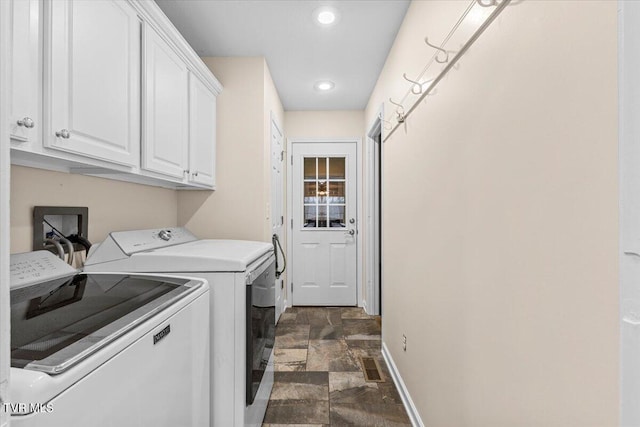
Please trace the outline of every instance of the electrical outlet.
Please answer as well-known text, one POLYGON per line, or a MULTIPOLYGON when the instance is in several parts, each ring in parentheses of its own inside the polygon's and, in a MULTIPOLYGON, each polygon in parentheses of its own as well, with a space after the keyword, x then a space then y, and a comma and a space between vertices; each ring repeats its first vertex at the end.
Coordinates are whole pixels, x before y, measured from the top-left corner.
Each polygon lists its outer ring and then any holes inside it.
POLYGON ((405 351, 406 353, 407 347, 407 339, 406 335, 403 334, 402 337, 403 337, 402 342, 403 351, 405 351))

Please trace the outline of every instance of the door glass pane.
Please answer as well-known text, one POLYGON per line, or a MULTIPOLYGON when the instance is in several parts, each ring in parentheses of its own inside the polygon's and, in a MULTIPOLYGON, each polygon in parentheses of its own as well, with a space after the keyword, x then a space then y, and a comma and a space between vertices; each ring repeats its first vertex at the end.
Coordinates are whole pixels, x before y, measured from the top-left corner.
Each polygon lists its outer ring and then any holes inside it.
POLYGON ((314 157, 309 158, 305 157, 304 160, 304 179, 316 179, 316 158, 314 157))
POLYGON ((314 180, 314 182, 305 182, 304 185, 304 204, 313 204, 317 203, 317 184, 314 180))
POLYGON ((322 182, 318 182, 318 203, 322 204, 326 203, 328 193, 327 188, 327 183, 324 181, 320 181, 322 182))
POLYGON ((345 157, 339 158, 330 158, 329 167, 329 178, 334 179, 345 179, 345 157))
POLYGON ((314 228, 317 226, 316 223, 316 206, 304 206, 304 227, 307 228, 314 228))
POLYGON ((343 228, 346 226, 345 221, 345 206, 330 206, 329 209, 329 226, 333 228, 340 227, 338 228, 343 228))
POLYGON ((345 204, 345 182, 329 182, 329 194, 328 203, 336 203, 345 204))
POLYGON ((326 228, 327 226, 327 206, 323 205, 319 205, 321 206, 318 206, 318 227, 326 228))
POLYGON ((318 179, 327 179, 327 158, 321 157, 319 158, 318 159, 318 179))
POLYGON ((303 223, 305 228, 346 228, 346 172, 345 174, 346 157, 304 157, 303 184, 304 192, 303 196, 304 214, 303 223))

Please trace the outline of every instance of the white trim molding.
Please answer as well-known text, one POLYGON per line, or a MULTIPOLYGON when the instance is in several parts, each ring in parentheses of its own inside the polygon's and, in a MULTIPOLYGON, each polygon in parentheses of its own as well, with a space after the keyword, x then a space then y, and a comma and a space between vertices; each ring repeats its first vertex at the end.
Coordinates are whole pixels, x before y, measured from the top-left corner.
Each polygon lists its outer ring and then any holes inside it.
MULTIPOLYGON (((0 240, 0 403, 9 402, 10 360, 10 291, 9 268, 10 240, 10 153, 8 99, 7 93, 10 69, 9 64, 9 45, 11 34, 11 2, 5 1, 0 1, 0 151, 0 236, 3 236, 0 240)), ((9 413, 0 407, 0 426, 7 426, 9 422, 9 413)))
POLYGON ((382 354, 396 387, 398 391, 411 422, 414 427, 424 427, 424 423, 422 421, 415 405, 393 359, 386 345, 386 343, 382 342, 382 354))
POLYGON ((382 119, 384 115, 384 102, 380 107, 374 120, 368 127, 364 156, 366 157, 366 169, 363 175, 364 182, 362 187, 367 195, 367 204, 366 215, 362 214, 366 223, 363 227, 366 233, 366 248, 363 248, 363 256, 366 261, 366 273, 363 277, 363 307, 368 315, 381 315, 382 289, 378 284, 382 282, 382 270, 377 278, 377 270, 378 263, 382 264, 382 253, 378 250, 382 244, 382 233, 378 236, 378 230, 382 230, 381 210, 377 211, 377 205, 382 203, 382 188, 378 188, 377 181, 382 172, 376 163, 376 144, 375 137, 380 133, 380 165, 382 165, 382 143, 384 128, 382 119))

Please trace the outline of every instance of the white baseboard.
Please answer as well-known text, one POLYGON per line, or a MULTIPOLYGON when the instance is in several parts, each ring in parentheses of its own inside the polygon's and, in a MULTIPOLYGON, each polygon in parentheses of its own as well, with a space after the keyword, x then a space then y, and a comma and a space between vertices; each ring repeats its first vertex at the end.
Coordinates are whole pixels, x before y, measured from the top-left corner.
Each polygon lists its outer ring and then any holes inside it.
POLYGON ((382 354, 390 372, 393 380, 400 395, 403 403, 411 422, 414 427, 425 427, 407 389, 405 384, 400 375, 396 365, 392 358, 390 353, 384 341, 382 344, 382 354))

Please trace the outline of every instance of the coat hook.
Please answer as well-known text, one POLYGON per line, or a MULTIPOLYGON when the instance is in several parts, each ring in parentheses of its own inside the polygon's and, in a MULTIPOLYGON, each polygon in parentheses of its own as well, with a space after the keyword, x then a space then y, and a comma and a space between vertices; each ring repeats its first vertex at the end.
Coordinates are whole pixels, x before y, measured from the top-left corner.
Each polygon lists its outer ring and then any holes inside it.
POLYGON ((398 122, 399 123, 403 123, 405 120, 405 113, 403 105, 399 103, 394 102, 390 97, 389 101, 393 104, 397 106, 396 111, 397 116, 396 118, 398 122))
POLYGON ((378 117, 381 121, 383 124, 385 130, 390 130, 393 128, 393 124, 389 121, 385 119, 383 114, 379 112, 378 117))
POLYGON ((416 95, 422 94, 423 90, 423 85, 424 85, 433 81, 435 79, 431 79, 421 83, 422 82, 412 80, 407 77, 406 73, 403 74, 404 79, 413 84, 411 88, 411 92, 416 95))
POLYGON ((439 51, 435 58, 436 62, 441 63, 445 63, 449 61, 449 53, 444 49, 438 46, 432 44, 428 41, 428 37, 425 37, 424 42, 429 46, 439 51), (444 60, 439 59, 440 52, 445 54, 445 56, 444 60))
POLYGON ((476 0, 477 4, 481 6, 482 7, 489 7, 496 6, 499 4, 497 0, 490 0, 486 3, 485 3, 481 0, 476 0))

